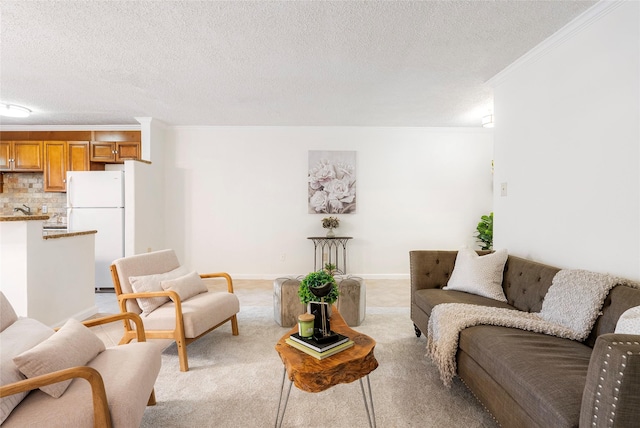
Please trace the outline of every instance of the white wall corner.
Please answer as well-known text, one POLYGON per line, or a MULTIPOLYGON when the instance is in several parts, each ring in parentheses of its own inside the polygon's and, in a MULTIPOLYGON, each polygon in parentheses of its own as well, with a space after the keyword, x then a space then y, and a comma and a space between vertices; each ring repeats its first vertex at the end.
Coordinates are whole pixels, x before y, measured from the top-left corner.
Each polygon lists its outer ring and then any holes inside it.
POLYGON ((486 82, 489 86, 495 87, 500 84, 516 70, 524 65, 534 63, 560 45, 577 34, 590 26, 615 9, 629 0, 602 0, 581 14, 552 35, 537 45, 486 82))

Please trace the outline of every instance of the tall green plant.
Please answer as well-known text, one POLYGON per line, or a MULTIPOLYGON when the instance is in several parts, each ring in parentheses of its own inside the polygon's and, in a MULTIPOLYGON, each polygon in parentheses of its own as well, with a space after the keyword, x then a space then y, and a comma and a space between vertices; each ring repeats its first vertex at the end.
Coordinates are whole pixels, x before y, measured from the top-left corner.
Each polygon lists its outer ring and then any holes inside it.
POLYGON ((492 249, 493 241, 493 211, 489 215, 485 215, 481 216, 481 220, 477 226, 477 233, 476 237, 479 243, 481 243, 481 250, 488 250, 492 249))

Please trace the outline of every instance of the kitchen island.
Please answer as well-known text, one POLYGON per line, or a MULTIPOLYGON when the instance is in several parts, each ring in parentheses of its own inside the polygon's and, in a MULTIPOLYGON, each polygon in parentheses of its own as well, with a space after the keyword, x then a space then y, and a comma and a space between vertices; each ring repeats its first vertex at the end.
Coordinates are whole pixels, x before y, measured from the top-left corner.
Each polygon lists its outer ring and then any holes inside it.
POLYGON ((49 215, 15 215, 13 216, 0 216, 0 289, 12 304, 18 315, 37 319, 47 325, 58 326, 70 318, 81 320, 90 317, 98 312, 95 302, 94 285, 95 279, 95 230, 83 231, 43 231, 43 223, 49 219, 49 215))

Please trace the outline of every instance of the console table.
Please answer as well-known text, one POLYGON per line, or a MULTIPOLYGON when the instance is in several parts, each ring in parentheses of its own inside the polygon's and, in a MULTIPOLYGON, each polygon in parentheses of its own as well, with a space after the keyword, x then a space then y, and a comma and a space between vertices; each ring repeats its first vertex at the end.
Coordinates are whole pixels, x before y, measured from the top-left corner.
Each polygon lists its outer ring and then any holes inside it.
POLYGON ((334 264, 336 269, 336 273, 341 274, 346 274, 347 250, 347 243, 353 237, 339 237, 307 237, 314 242, 314 271, 320 270, 324 268, 325 264, 334 264), (340 264, 340 259, 342 259, 342 264, 340 264))

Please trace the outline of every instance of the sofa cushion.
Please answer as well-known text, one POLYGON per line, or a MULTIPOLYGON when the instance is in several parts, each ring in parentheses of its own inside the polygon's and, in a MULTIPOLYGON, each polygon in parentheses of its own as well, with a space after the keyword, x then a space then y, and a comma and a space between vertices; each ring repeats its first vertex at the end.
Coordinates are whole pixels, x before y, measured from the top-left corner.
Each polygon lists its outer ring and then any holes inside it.
POLYGON ((502 308, 515 309, 507 303, 473 294, 457 291, 452 291, 441 289, 422 289, 414 292, 414 298, 417 305, 430 316, 433 307, 438 304, 445 303, 463 303, 502 308))
MULTIPOLYGON (((160 369, 161 361, 161 349, 157 343, 143 342, 111 347, 98 355, 87 365, 97 370, 103 379, 113 427, 140 427, 147 402, 160 369)), ((14 411, 2 426, 2 428, 43 427, 52 428, 89 427, 93 426, 93 410, 89 383, 83 379, 74 379, 64 394, 60 398, 55 399, 39 390, 32 391, 14 411), (63 415, 63 417, 52 417, 52 415, 63 415)))
MULTIPOLYGON (((101 352, 105 350, 104 344, 96 335, 80 322, 74 319, 69 319, 57 332, 41 343, 17 356, 13 360, 23 374, 29 378, 76 366, 84 366, 101 352)), ((63 394, 71 382, 71 379, 42 387, 39 389, 57 399, 63 394)))
POLYGON ((4 330, 18 319, 18 318, 12 306, 4 294, 0 290, 0 333, 4 330))
POLYGON ((198 294, 207 292, 208 290, 206 285, 198 273, 194 271, 175 279, 161 281, 161 288, 166 291, 171 290, 177 292, 182 302, 198 294))
POLYGON ((478 326, 464 329, 460 335, 459 349, 467 354, 519 404, 540 426, 552 427, 576 427, 580 417, 581 401, 591 354, 591 348, 578 342, 547 335, 510 328, 493 326, 478 326))
MULTIPOLYGON (((189 272, 185 267, 180 266, 180 267, 165 273, 139 276, 133 276, 129 277, 129 281, 131 284, 133 291, 137 293, 148 292, 160 292, 164 291, 161 285, 162 281, 174 279, 183 276, 189 272)), ((142 315, 147 315, 170 300, 168 296, 159 296, 161 297, 143 298, 137 298, 136 300, 142 311, 142 315)))
POLYGON ((560 269, 555 267, 511 255, 508 256, 503 275, 503 287, 508 303, 520 310, 528 312, 538 312, 541 310, 543 301, 548 289, 551 285, 555 275, 560 269))
POLYGON ((503 272, 508 255, 505 249, 499 250, 491 254, 480 256, 473 250, 466 248, 462 248, 458 252, 452 274, 444 290, 450 290, 461 291, 482 296, 503 302, 507 302, 502 286, 503 272))
MULTIPOLYGON (((53 329, 34 319, 26 318, 19 318, 0 333, 0 384, 4 385, 24 380, 25 376, 21 373, 13 361, 14 357, 42 342, 54 334, 53 329)), ((0 425, 7 418, 12 411, 24 398, 28 392, 24 392, 0 398, 0 425)))

